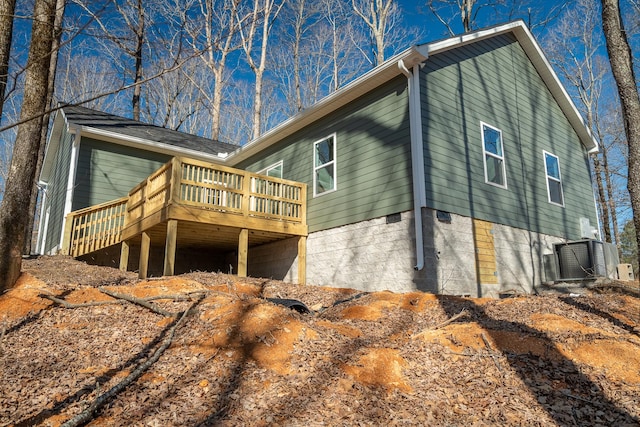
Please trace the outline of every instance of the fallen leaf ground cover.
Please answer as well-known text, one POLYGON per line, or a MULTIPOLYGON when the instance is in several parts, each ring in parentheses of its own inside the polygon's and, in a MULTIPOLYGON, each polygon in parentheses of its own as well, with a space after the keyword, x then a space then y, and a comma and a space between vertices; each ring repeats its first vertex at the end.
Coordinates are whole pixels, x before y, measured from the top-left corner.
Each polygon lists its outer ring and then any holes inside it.
POLYGON ((86 410, 98 398, 127 379, 135 378, 92 414, 88 425, 130 426, 345 425, 559 425, 630 426, 640 424, 640 299, 637 292, 620 288, 591 290, 579 296, 560 294, 515 297, 497 300, 447 297, 421 293, 361 292, 356 290, 293 285, 277 281, 201 272, 140 282, 133 273, 85 264, 67 257, 43 257, 24 261, 24 272, 16 288, 0 296, 0 425, 25 426, 38 425, 59 426, 86 410), (271 302, 266 298, 290 298, 302 301, 313 311, 305 315, 271 302), (139 299, 171 316, 110 295, 116 294, 139 299), (191 307, 179 324, 178 317, 191 307))

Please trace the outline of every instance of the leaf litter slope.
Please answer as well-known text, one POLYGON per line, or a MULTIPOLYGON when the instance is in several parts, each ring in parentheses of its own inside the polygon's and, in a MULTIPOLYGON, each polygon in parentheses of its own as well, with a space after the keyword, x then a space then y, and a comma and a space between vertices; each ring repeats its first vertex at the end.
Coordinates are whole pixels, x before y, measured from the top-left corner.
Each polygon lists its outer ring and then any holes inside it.
POLYGON ((170 312, 181 312, 194 303, 196 294, 204 296, 176 332, 169 348, 145 373, 96 412, 90 425, 427 425, 638 425, 640 417, 640 297, 613 291, 574 297, 559 295, 532 296, 495 300, 442 297, 421 293, 396 294, 389 292, 361 293, 355 290, 293 285, 282 282, 197 272, 175 277, 143 281, 113 268, 91 266, 65 257, 44 257, 25 261, 24 272, 16 288, 0 296, 0 425, 61 425, 134 371, 157 350, 175 320, 135 304, 111 298, 102 289, 139 298, 155 298, 149 302, 170 312), (307 316, 269 302, 265 298, 294 298, 302 301, 314 311, 307 316), (72 304, 103 303, 67 308, 43 295, 53 296, 72 304))

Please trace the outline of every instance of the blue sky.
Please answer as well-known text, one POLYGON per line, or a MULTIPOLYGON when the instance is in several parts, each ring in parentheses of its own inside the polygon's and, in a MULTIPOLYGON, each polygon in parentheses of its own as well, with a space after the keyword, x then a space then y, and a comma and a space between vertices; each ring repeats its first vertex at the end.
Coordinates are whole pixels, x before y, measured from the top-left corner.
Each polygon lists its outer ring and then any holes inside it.
MULTIPOLYGON (((428 1, 397 0, 404 13, 406 24, 413 26, 421 26, 425 29, 426 37, 423 41, 426 42, 442 38, 448 35, 445 28, 429 10, 426 5, 428 1)), ((534 22, 537 16, 544 16, 554 8, 558 7, 564 3, 552 0, 543 0, 539 1, 520 1, 520 7, 523 9, 520 15, 513 18, 527 20, 527 2, 533 5, 530 9, 534 22)), ((480 27, 504 23, 509 17, 496 17, 494 9, 486 8, 479 11, 477 21, 480 27)), ((459 16, 453 22, 456 32, 462 32, 462 27, 459 16)))

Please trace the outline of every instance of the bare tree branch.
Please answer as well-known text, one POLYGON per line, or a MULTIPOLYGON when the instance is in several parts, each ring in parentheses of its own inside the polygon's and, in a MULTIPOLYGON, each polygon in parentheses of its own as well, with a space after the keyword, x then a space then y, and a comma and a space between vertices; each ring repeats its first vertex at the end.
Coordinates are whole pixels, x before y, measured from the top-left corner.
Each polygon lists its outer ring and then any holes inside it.
POLYGON ((62 424, 63 427, 76 427, 85 424, 93 419, 95 413, 103 406, 133 383, 145 373, 152 365, 156 363, 171 344, 175 335, 176 330, 184 323, 186 318, 201 301, 201 297, 182 313, 180 317, 169 330, 167 335, 162 344, 154 353, 151 357, 141 364, 120 382, 106 392, 99 396, 84 410, 79 414, 62 424))

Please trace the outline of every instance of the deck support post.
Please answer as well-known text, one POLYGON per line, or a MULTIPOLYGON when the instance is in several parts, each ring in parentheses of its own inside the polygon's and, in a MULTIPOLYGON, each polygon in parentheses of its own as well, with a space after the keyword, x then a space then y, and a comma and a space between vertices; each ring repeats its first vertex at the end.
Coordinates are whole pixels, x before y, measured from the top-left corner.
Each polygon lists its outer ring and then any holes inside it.
POLYGON ((128 268, 128 264, 130 248, 129 242, 125 240, 124 239, 121 243, 121 249, 120 260, 119 269, 126 272, 128 268))
POLYGON ((300 236, 298 239, 298 284, 302 285, 306 285, 306 246, 307 236, 300 236))
POLYGON ((72 238, 73 228, 73 216, 69 214, 65 218, 62 246, 61 247, 61 255, 73 255, 73 250, 71 246, 73 242, 73 236, 72 238))
POLYGON ((248 247, 248 243, 249 229, 241 229, 239 237, 238 254, 238 272, 237 270, 238 277, 247 277, 247 269, 248 247))
POLYGON ((164 267, 163 276, 170 276, 174 275, 177 238, 178 220, 169 220, 167 223, 167 231, 165 249, 164 267))
POLYGON ((146 279, 147 277, 149 257, 150 247, 150 237, 149 232, 143 231, 141 235, 141 246, 140 250, 139 271, 139 279, 146 279))

